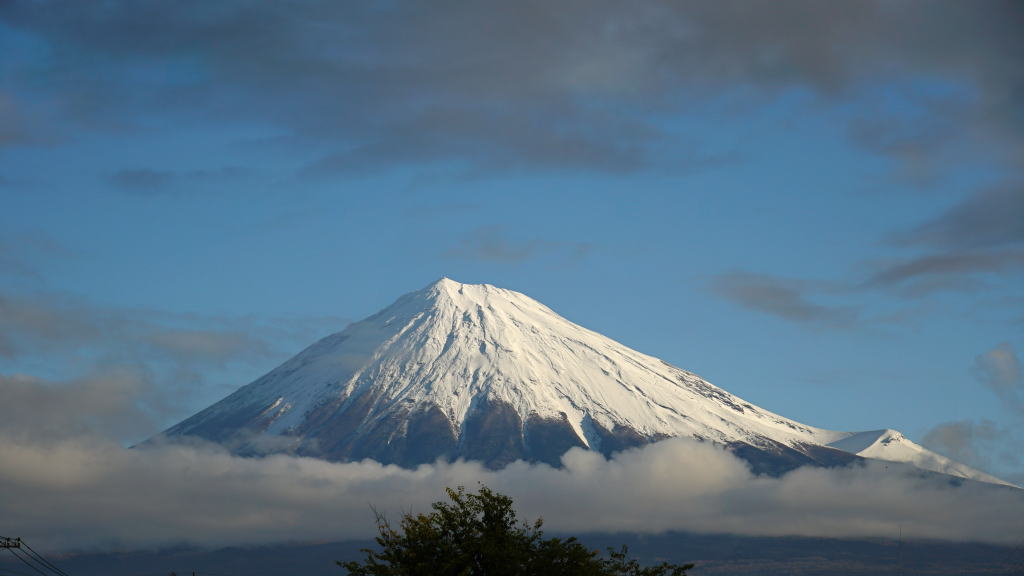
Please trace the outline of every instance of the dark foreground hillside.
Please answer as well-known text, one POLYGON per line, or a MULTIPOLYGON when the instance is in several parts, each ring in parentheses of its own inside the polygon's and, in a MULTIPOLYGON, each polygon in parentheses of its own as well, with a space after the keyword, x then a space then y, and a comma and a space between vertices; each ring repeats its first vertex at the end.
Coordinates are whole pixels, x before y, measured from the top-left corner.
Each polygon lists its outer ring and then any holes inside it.
MULTIPOLYGON (((920 575, 993 575, 1024 576, 1024 544, 1013 547, 941 542, 898 542, 894 540, 852 540, 793 538, 760 538, 672 533, 658 536, 617 535, 589 535, 582 538, 588 545, 601 548, 627 543, 633 555, 646 561, 695 562, 698 566, 690 572, 693 576, 760 575, 845 576, 920 575)), ((83 554, 68 556, 45 554, 71 576, 166 576, 173 572, 180 576, 195 573, 202 576, 344 576, 344 570, 334 565, 335 560, 358 559, 360 548, 372 544, 366 541, 218 549, 210 551, 191 548, 172 549, 154 552, 83 554)), ((11 556, 0 555, 0 574, 21 574, 27 569, 11 556)))

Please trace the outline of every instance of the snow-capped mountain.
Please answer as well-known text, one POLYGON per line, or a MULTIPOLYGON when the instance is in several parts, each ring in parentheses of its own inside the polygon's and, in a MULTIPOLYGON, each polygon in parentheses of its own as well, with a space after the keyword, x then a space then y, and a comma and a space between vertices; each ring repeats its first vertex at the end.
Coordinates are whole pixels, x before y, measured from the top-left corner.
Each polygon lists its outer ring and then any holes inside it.
POLYGON ((993 482, 999 480, 930 452, 892 431, 853 433, 814 428, 759 408, 689 373, 575 324, 523 294, 485 284, 470 285, 443 278, 424 289, 404 295, 384 310, 316 343, 262 377, 165 432, 168 437, 194 436, 228 445, 241 453, 284 451, 336 460, 373 459, 408 467, 442 458, 476 459, 496 468, 518 459, 558 464, 562 454, 576 445, 608 454, 668 437, 691 437, 727 445, 761 472, 781 472, 804 464, 837 465, 863 457, 905 462, 955 476, 993 482))
POLYGON ((865 458, 894 462, 907 463, 922 469, 934 471, 953 476, 978 480, 996 484, 1012 485, 995 477, 949 459, 925 448, 908 439, 900 432, 890 429, 849 433, 839 440, 833 442, 828 445, 865 458))

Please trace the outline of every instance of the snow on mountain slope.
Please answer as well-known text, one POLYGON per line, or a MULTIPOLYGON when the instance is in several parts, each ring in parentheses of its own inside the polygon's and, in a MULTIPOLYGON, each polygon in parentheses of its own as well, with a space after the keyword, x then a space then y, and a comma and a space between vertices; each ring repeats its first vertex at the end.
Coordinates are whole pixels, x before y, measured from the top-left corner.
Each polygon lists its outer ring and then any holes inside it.
POLYGON ((911 464, 922 469, 934 471, 953 476, 978 480, 986 482, 1010 486, 1014 485, 987 474, 951 460, 927 449, 913 442, 896 430, 886 429, 854 433, 847 437, 830 443, 829 446, 866 458, 911 464))
POLYGON ((799 441, 823 444, 838 438, 839 434, 806 426, 753 406, 695 376, 572 323, 523 294, 486 285, 464 285, 445 278, 422 290, 404 296, 385 310, 315 344, 275 370, 216 405, 207 417, 244 405, 259 404, 269 433, 280 434, 298 429, 310 412, 328 398, 357 396, 371 388, 378 394, 368 416, 376 420, 393 411, 425 406, 438 406, 455 429, 461 428, 474 405, 482 399, 507 403, 523 421, 534 415, 544 418, 560 418, 564 414, 579 438, 588 446, 597 439, 588 431, 589 421, 608 429, 623 425, 645 436, 695 436, 726 442, 765 436, 789 443, 799 441))
MULTIPOLYGON (((840 442, 856 443, 858 436, 804 425, 748 403, 694 375, 575 324, 523 294, 485 284, 469 285, 443 278, 421 290, 407 294, 385 309, 317 342, 266 375, 167 431, 166 436, 195 436, 231 445, 240 452, 287 451, 338 460, 369 458, 411 466, 441 458, 478 459, 498 468, 518 458, 558 464, 561 454, 575 445, 607 453, 669 437, 689 437, 722 443, 765 470, 779 472, 804 464, 835 465, 848 462, 869 447, 855 451, 840 442)), ((949 474, 978 477, 971 469, 946 466, 949 474)))

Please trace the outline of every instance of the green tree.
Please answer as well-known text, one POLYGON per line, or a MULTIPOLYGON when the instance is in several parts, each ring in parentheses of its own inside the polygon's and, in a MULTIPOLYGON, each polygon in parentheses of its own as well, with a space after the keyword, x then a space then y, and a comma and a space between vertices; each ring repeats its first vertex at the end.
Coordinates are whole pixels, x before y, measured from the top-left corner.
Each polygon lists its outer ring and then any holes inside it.
POLYGON ((618 550, 609 549, 607 558, 587 548, 575 538, 544 538, 541 519, 531 524, 518 522, 511 498, 481 486, 478 493, 467 493, 463 487, 446 490, 450 502, 435 502, 429 514, 403 514, 399 529, 395 529, 381 514, 377 515, 379 550, 364 549, 365 557, 362 561, 337 562, 353 576, 516 576, 553 575, 576 576, 684 576, 693 565, 673 565, 666 563, 646 567, 629 558, 626 546, 618 550))

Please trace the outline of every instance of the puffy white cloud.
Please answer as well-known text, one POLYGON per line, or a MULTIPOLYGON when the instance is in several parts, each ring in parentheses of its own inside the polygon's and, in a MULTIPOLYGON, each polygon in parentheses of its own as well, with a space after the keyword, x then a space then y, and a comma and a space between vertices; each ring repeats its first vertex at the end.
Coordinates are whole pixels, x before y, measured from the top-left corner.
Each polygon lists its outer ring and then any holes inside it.
POLYGON ((747 534, 854 537, 889 536, 901 528, 904 537, 1013 543, 1024 537, 1024 491, 968 483, 960 486, 879 464, 840 469, 800 469, 781 478, 753 477, 741 460, 712 445, 686 440, 668 440, 609 459, 577 449, 565 455, 563 469, 517 462, 501 471, 490 471, 473 462, 440 463, 409 470, 372 462, 336 463, 281 455, 258 459, 238 458, 212 446, 158 446, 136 451, 98 440, 72 439, 40 444, 10 438, 0 442, 0 514, 19 534, 50 549, 157 546, 185 542, 213 545, 369 537, 374 531, 373 507, 393 517, 405 511, 423 510, 442 497, 444 486, 485 484, 514 498, 522 518, 544 517, 549 530, 570 532, 605 531, 659 532, 669 530, 747 534))

